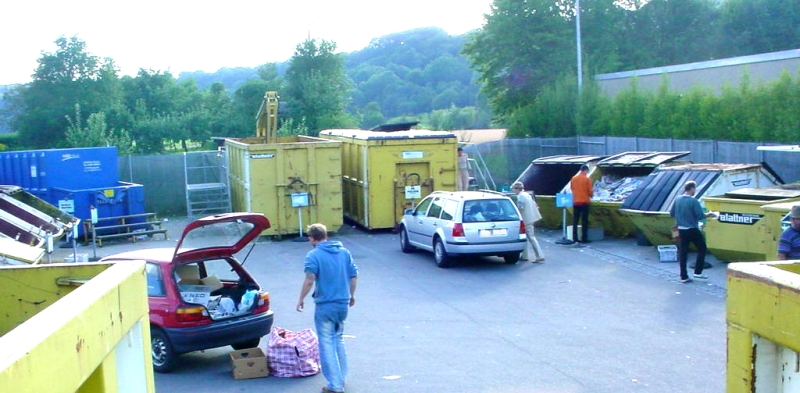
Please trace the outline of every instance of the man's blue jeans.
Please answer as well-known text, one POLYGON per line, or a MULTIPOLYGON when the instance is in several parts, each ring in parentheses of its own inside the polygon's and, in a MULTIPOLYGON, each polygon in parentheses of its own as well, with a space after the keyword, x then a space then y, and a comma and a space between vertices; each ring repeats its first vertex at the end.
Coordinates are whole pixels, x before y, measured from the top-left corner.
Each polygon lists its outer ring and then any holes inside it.
POLYGON ((324 303, 315 305, 315 325, 319 340, 319 348, 322 371, 328 382, 328 389, 337 392, 343 392, 346 378, 348 373, 347 358, 343 338, 344 326, 348 313, 348 303, 324 303))

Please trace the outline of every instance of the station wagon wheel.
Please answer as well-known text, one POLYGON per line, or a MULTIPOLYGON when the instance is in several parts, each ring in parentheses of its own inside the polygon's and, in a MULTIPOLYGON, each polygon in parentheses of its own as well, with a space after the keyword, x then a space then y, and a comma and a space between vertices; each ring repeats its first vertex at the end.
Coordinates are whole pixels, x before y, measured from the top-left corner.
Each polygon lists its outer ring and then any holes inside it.
POLYGON ((506 264, 513 264, 517 263, 520 259, 520 253, 516 252, 514 253, 510 253, 502 255, 503 258, 506 264))
POLYGON ((434 256, 436 265, 441 268, 446 268, 452 266, 452 258, 448 255, 443 243, 442 239, 437 237, 434 241, 434 256))
POLYGON ((177 354, 175 353, 169 340, 165 333, 160 329, 153 327, 152 326, 151 333, 152 360, 155 371, 161 373, 168 373, 174 368, 176 361, 177 354))
POLYGON ((406 229, 405 227, 401 227, 400 234, 400 243, 401 251, 404 253, 409 253, 414 251, 414 247, 410 245, 408 238, 408 234, 406 229))

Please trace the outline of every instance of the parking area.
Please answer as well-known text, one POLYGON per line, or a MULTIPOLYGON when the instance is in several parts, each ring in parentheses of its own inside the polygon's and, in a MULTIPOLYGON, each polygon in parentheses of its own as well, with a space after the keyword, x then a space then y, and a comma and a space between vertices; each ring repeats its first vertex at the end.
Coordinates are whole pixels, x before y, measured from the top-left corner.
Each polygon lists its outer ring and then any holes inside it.
MULTIPOLYGON (((519 262, 510 266, 497 257, 464 260, 450 269, 437 269, 429 252, 401 253, 398 236, 389 232, 369 233, 347 226, 333 236, 352 251, 360 270, 359 287, 345 332, 350 364, 347 392, 588 392, 723 392, 725 385, 726 334, 725 327, 725 265, 712 258, 707 282, 679 283, 676 263, 659 263, 656 248, 637 246, 633 239, 604 239, 583 247, 559 245, 561 231, 536 229, 547 259, 544 263, 519 262)), ((294 310, 303 277, 302 261, 311 244, 304 242, 262 240, 252 250, 244 265, 271 294, 276 325, 293 331, 313 326, 313 307, 300 314, 294 310)), ((231 375, 227 347, 185 355, 175 373, 155 375, 157 391, 184 392, 249 391, 318 392, 324 382, 322 375, 298 379, 265 378, 235 381, 231 375)), ((100 257, 132 248, 172 246, 186 220, 179 218, 168 221, 170 240, 142 239, 135 244, 126 242, 109 243, 96 251, 100 257)), ((78 252, 92 254, 92 246, 82 246, 78 252)), ((69 249, 58 249, 56 254, 68 253, 69 249)))

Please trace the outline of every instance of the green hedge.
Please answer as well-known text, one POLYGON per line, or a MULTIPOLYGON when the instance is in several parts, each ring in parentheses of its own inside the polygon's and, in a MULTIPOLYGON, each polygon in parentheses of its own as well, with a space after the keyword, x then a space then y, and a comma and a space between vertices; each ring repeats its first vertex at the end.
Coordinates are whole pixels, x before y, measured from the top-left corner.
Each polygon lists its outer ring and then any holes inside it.
POLYGON ((724 86, 719 94, 698 88, 685 92, 669 91, 667 76, 655 92, 642 89, 635 78, 629 87, 612 98, 603 93, 594 81, 585 82, 579 98, 575 78, 562 78, 552 86, 542 90, 535 102, 522 106, 508 120, 510 137, 553 137, 583 135, 694 139, 710 139, 736 141, 798 143, 800 127, 800 80, 785 71, 774 81, 754 85, 746 73, 738 87, 724 86))

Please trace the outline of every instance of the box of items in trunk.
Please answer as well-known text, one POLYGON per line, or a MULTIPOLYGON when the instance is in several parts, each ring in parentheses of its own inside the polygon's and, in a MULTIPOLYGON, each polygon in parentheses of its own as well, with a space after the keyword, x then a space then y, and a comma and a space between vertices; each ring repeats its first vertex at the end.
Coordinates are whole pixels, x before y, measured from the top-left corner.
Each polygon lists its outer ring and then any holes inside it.
POLYGON ((198 304, 204 306, 213 320, 224 319, 249 313, 257 301, 258 290, 239 285, 226 287, 216 275, 200 278, 200 270, 197 264, 187 264, 176 267, 176 271, 178 288, 183 300, 188 303, 198 304))
POLYGON ((265 377, 269 377, 269 371, 267 363, 267 357, 260 348, 256 347, 247 349, 232 351, 230 357, 233 377, 238 380, 245 379, 265 377))

